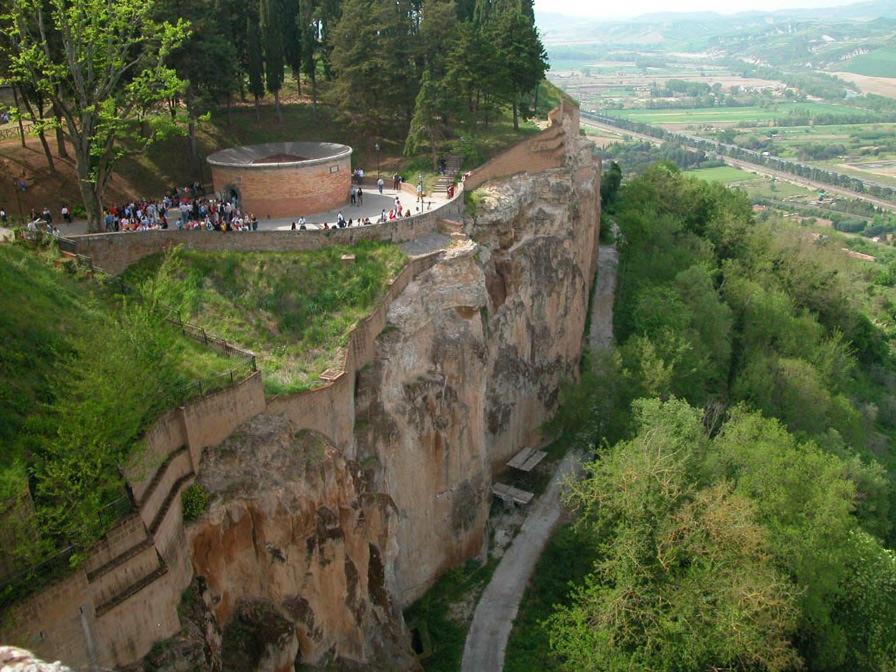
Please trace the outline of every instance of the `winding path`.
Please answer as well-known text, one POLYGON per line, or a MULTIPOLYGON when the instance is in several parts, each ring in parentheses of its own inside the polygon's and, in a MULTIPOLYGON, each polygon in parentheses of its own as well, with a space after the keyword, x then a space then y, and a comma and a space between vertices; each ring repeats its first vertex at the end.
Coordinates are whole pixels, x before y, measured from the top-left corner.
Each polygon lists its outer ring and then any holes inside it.
MULTIPOLYGON (((514 541, 504 554, 476 607, 465 644, 461 668, 462 672, 501 672, 504 666, 505 650, 522 597, 536 564, 562 513, 560 497, 565 479, 576 472, 578 465, 578 455, 569 452, 560 463, 546 491, 534 504, 514 541)), ((617 247, 608 245, 600 248, 598 266, 597 286, 592 308, 589 344, 592 349, 610 347, 612 343, 612 315, 618 260, 617 247)))

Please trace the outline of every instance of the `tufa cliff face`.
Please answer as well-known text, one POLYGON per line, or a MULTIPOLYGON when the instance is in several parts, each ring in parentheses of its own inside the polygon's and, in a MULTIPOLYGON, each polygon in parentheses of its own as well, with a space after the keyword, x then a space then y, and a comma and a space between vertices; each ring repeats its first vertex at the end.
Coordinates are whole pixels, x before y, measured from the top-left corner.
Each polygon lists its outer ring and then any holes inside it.
POLYGON ((389 661, 382 669, 413 669, 401 617, 385 587, 384 549, 391 541, 391 522, 395 509, 389 497, 371 492, 357 465, 346 460, 323 436, 306 430, 297 431, 284 418, 262 414, 249 421, 218 447, 205 451, 199 480, 214 498, 212 507, 190 531, 194 571, 207 584, 202 587, 215 623, 221 628, 220 649, 208 658, 222 660, 224 670, 292 670, 296 660, 319 662, 324 660, 389 661))
POLYGON ((521 448, 540 443, 539 428, 555 408, 560 383, 576 375, 591 285, 596 266, 599 219, 599 164, 593 157, 591 144, 573 134, 567 141, 564 167, 493 182, 478 191, 479 207, 464 221, 464 236, 456 235, 443 260, 414 281, 389 309, 388 326, 379 339, 375 363, 360 374, 356 394, 355 459, 370 464, 373 489, 390 494, 397 512, 387 569, 388 588, 403 607, 419 597, 442 572, 477 553, 484 543, 493 473, 521 448))

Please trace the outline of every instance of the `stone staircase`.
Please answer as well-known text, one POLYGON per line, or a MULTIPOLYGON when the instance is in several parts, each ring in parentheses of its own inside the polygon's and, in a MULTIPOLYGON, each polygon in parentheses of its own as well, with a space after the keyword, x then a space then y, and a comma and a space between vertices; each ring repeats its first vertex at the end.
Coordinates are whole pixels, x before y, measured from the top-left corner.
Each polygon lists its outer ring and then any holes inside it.
POLYGON ((462 157, 455 155, 449 155, 446 159, 446 171, 444 175, 439 176, 433 189, 434 193, 443 193, 447 194, 448 187, 454 183, 456 175, 460 171, 462 164, 462 157))
POLYGON ((110 532, 85 565, 86 574, 98 619, 166 574, 169 568, 155 545, 155 536, 183 488, 194 476, 193 469, 189 467, 187 449, 183 446, 171 453, 165 461, 159 465, 138 503, 138 513, 127 519, 110 532))

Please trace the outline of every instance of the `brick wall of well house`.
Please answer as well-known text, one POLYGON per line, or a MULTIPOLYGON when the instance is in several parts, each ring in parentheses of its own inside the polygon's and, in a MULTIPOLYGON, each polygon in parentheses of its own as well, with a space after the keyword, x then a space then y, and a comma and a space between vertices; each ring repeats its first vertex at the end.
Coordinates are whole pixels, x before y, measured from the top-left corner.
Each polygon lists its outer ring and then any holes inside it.
POLYGON ((307 165, 255 165, 240 167, 211 166, 215 192, 226 192, 232 187, 239 191, 243 211, 254 214, 261 220, 269 218, 294 217, 334 209, 348 202, 351 183, 351 167, 350 156, 307 165))

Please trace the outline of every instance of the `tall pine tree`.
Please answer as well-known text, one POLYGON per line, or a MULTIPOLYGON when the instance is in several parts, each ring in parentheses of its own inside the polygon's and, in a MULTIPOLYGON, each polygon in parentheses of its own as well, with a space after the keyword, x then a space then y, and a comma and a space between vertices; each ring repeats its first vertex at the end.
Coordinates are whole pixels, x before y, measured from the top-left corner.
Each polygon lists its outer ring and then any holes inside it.
POLYGON ((264 68, 266 89, 274 95, 276 111, 280 121, 282 121, 279 95, 283 85, 285 64, 284 51, 283 26, 282 21, 283 13, 280 0, 260 0, 261 31, 264 47, 264 68))
POLYGON ((256 118, 259 119, 259 100, 264 94, 264 61, 262 52, 261 35, 257 6, 252 7, 250 2, 250 8, 246 15, 247 28, 246 33, 247 37, 246 41, 247 69, 250 94, 254 95, 256 118))

